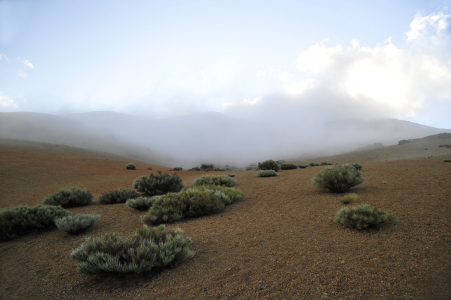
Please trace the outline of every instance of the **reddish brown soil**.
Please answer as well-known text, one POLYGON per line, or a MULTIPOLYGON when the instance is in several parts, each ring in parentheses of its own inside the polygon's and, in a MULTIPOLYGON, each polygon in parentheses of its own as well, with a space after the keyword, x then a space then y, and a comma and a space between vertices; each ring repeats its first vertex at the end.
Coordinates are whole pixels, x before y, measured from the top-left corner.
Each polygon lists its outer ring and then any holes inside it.
MULTIPOLYGON (((124 204, 102 205, 97 202, 93 205, 69 209, 74 213, 94 213, 102 215, 100 221, 84 234, 76 236, 54 229, 38 233, 32 233, 12 241, 0 243, 0 299, 304 299, 451 299, 451 235, 450 231, 451 209, 451 164, 441 160, 451 158, 451 153, 447 155, 385 162, 362 162, 365 182, 349 191, 358 194, 358 198, 351 206, 367 203, 387 210, 399 218, 399 222, 376 229, 361 231, 346 228, 333 222, 334 215, 343 205, 340 201, 343 195, 320 192, 312 186, 311 179, 324 167, 317 167, 279 172, 279 177, 257 178, 254 171, 236 172, 237 188, 245 193, 246 199, 233 204, 220 214, 169 224, 170 228, 179 227, 184 230, 184 237, 192 237, 191 249, 197 252, 193 258, 172 269, 141 275, 84 275, 77 272, 76 263, 68 254, 82 243, 85 237, 117 232, 124 236, 130 236, 141 226, 140 217, 143 213, 129 208, 124 204)), ((89 189, 98 199, 105 191, 120 187, 131 187, 134 178, 165 168, 112 156, 103 156, 71 148, 43 146, 27 146, 11 143, 0 147, 0 208, 7 208, 22 204, 32 206, 41 203, 42 198, 62 188, 78 187, 89 189), (134 162, 139 168, 134 171, 124 169, 127 162, 134 162)), ((184 171, 176 173, 182 177, 185 187, 192 186, 194 179, 206 173, 184 171)), ((350 155, 340 158, 340 162, 361 161, 350 155)))

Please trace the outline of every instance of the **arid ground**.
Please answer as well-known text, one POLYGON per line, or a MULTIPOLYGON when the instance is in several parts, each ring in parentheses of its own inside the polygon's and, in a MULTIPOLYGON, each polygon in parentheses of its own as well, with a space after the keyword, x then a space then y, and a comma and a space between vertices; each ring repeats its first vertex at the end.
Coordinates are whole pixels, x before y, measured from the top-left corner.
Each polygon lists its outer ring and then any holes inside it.
MULTIPOLYGON (((97 200, 104 192, 117 188, 131 188, 134 178, 161 170, 173 174, 169 169, 121 157, 53 144, 26 142, 2 139, 0 143, 0 208, 9 208, 20 204, 32 206, 42 203, 42 198, 60 189, 75 186, 89 190, 97 197, 94 205, 68 209, 73 213, 93 213, 102 215, 100 221, 86 232, 77 236, 55 229, 31 233, 14 240, 0 243, 0 299, 280 299, 451 299, 451 164, 442 161, 451 158, 451 148, 438 147, 439 144, 451 144, 451 135, 441 135, 402 145, 300 162, 362 163, 365 182, 349 191, 358 194, 358 199, 349 206, 367 204, 388 210, 399 218, 399 222, 364 231, 349 229, 332 221, 343 205, 340 200, 344 195, 321 192, 315 189, 310 180, 325 167, 280 171, 278 177, 264 178, 255 177, 255 171, 213 172, 208 174, 236 174, 237 188, 245 192, 246 198, 227 207, 223 213, 169 224, 170 228, 179 227, 184 230, 184 237, 192 237, 191 249, 196 252, 195 256, 174 268, 138 275, 84 275, 77 272, 76 263, 68 254, 80 245, 86 237, 116 232, 127 238, 143 225, 139 218, 144 213, 130 208, 124 204, 100 205, 97 200), (125 170, 125 163, 134 162, 139 170, 125 170)), ((206 172, 184 171, 178 173, 186 187, 192 187, 194 179, 206 172)))

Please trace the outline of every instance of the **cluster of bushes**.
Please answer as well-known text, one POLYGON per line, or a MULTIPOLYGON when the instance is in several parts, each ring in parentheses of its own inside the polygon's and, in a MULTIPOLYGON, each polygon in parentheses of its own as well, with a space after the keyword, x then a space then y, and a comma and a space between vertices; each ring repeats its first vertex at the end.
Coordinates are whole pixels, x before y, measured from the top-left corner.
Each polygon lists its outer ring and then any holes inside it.
POLYGON ((341 193, 346 192, 350 188, 360 184, 364 182, 364 179, 359 170, 352 164, 346 164, 336 168, 328 167, 321 171, 317 176, 312 179, 312 183, 316 188, 330 192, 341 193))
POLYGON ((280 165, 280 169, 283 170, 297 169, 299 167, 295 165, 296 164, 290 163, 283 163, 280 165))
POLYGON ((301 164, 297 167, 302 168, 306 168, 310 166, 307 164, 301 164))
POLYGON ((210 185, 210 186, 214 185, 218 185, 231 187, 236 185, 237 184, 236 180, 233 179, 228 176, 224 175, 219 175, 213 176, 209 175, 205 175, 198 178, 194 181, 194 186, 210 185))
POLYGON ((366 204, 350 209, 347 207, 342 208, 337 214, 334 220, 334 222, 342 224, 348 227, 355 228, 360 230, 386 223, 393 223, 398 221, 397 217, 393 215, 388 214, 387 210, 380 210, 375 207, 373 208, 366 204))
POLYGON ((73 189, 61 189, 57 192, 48 196, 43 199, 43 203, 48 205, 61 206, 66 208, 70 207, 85 206, 93 203, 95 197, 89 192, 84 189, 82 190, 76 187, 71 188, 73 189))
POLYGON ((184 169, 181 167, 177 167, 173 168, 173 171, 181 171, 184 169))
POLYGON ((50 228, 55 226, 54 219, 65 217, 72 214, 68 211, 59 206, 47 206, 37 205, 33 207, 29 207, 20 205, 10 209, 0 209, 0 240, 6 240, 13 239, 37 229, 41 229, 50 228))
POLYGON ((126 163, 126 169, 131 170, 135 170, 137 169, 136 165, 132 163, 128 163, 127 165, 126 163))
POLYGON ((259 161, 258 165, 258 169, 261 170, 273 170, 276 172, 280 170, 279 164, 276 162, 272 160, 268 160, 261 163, 259 161))
POLYGON ((276 171, 272 170, 261 170, 256 173, 256 177, 269 177, 278 176, 278 173, 276 171))
POLYGON ((213 170, 214 169, 214 165, 212 164, 201 164, 200 170, 205 171, 213 170))
POLYGON ((133 182, 133 186, 138 192, 142 193, 147 196, 162 195, 171 192, 177 192, 181 191, 184 187, 182 183, 182 179, 177 175, 161 174, 161 171, 158 171, 158 175, 150 174, 149 177, 145 176, 140 176, 133 182))
POLYGON ((154 196, 152 197, 140 197, 132 199, 127 200, 126 203, 126 204, 128 207, 140 210, 146 210, 150 208, 155 201, 161 197, 162 196, 154 196))
POLYGON ((243 193, 232 188, 214 185, 212 186, 200 186, 177 193, 170 193, 163 195, 155 201, 152 204, 147 214, 143 216, 142 221, 148 224, 157 224, 177 221, 187 217, 194 217, 218 213, 224 210, 225 206, 236 200, 244 197, 243 193))
POLYGON ((131 238, 122 238, 117 233, 107 234, 93 238, 89 237, 85 239, 81 246, 71 252, 71 258, 79 262, 77 268, 80 273, 87 274, 93 274, 109 272, 124 273, 130 273, 132 272, 140 274, 155 268, 162 268, 168 266, 173 266, 193 256, 194 252, 188 249, 191 242, 190 238, 182 238, 182 230, 178 229, 172 230, 166 229, 164 225, 157 227, 148 227, 144 225, 143 228, 139 229, 131 238))

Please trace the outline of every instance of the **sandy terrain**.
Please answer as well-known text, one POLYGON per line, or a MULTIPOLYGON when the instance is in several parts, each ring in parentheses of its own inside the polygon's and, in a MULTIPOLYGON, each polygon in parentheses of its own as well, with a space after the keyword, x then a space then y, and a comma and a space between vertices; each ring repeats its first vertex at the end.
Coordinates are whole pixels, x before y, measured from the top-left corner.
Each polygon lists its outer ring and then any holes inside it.
MULTIPOLYGON (((245 193, 246 199, 233 204, 220 214, 188 220, 166 226, 183 228, 185 237, 192 237, 191 248, 197 255, 175 268, 142 275, 84 275, 77 272, 76 263, 68 254, 83 242, 84 237, 116 232, 129 237, 141 226, 140 217, 143 213, 129 208, 124 204, 102 205, 96 201, 93 205, 69 209, 74 213, 94 213, 102 215, 100 221, 84 234, 76 236, 54 229, 29 234, 12 241, 0 243, 0 299, 298 299, 451 299, 451 234, 449 221, 451 217, 451 163, 445 163, 442 159, 451 159, 451 149, 437 146, 451 143, 451 135, 444 135, 398 146, 306 161, 339 163, 362 162, 365 183, 350 190, 360 196, 351 206, 367 203, 387 210, 399 218, 399 223, 361 232, 333 223, 333 217, 343 205, 340 201, 343 195, 320 192, 312 186, 311 180, 323 167, 281 171, 278 177, 257 178, 254 171, 236 172, 237 188, 245 193)), ((42 198, 62 188, 78 187, 89 189, 98 199, 105 191, 120 187, 132 187, 133 180, 141 175, 168 169, 116 156, 56 145, 0 140, 0 208, 7 208, 22 204, 32 206, 41 203, 42 198), (125 163, 134 162, 139 170, 125 170, 125 163)), ((186 187, 192 186, 194 180, 206 172, 178 171, 186 187)))

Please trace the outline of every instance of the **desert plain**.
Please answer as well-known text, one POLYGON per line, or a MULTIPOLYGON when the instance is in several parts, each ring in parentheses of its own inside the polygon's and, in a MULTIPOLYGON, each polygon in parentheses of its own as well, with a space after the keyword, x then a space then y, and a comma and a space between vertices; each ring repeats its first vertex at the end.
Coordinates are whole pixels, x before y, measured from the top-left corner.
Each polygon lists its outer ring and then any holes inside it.
POLYGON ((76 261, 70 258, 70 252, 81 245, 85 237, 115 232, 129 238, 142 224, 140 217, 144 212, 132 209, 123 204, 103 205, 96 200, 106 191, 118 188, 131 188, 134 178, 159 171, 180 175, 186 188, 192 187, 195 179, 208 173, 201 171, 172 172, 169 168, 114 155, 61 145, 5 139, 0 139, 0 208, 5 209, 20 205, 34 206, 42 203, 43 198, 61 188, 84 187, 97 197, 93 205, 68 209, 73 213, 92 213, 101 215, 101 219, 85 233, 74 235, 55 229, 36 231, 13 240, 0 243, 0 299, 451 299, 451 163, 442 161, 451 158, 451 148, 438 146, 451 143, 451 134, 442 134, 411 141, 405 144, 327 157, 293 160, 296 164, 327 161, 336 164, 355 162, 363 166, 364 183, 349 190, 359 196, 349 207, 366 204, 387 210, 399 218, 397 223, 361 231, 332 222, 335 215, 344 205, 341 201, 343 194, 325 193, 314 188, 310 180, 322 170, 323 166, 280 171, 278 177, 258 178, 253 171, 211 172, 207 174, 236 174, 237 188, 245 193, 245 199, 232 204, 219 214, 184 220, 165 226, 184 229, 183 236, 192 238, 190 249, 196 252, 194 257, 171 269, 156 270, 145 274, 111 274, 85 275, 77 272, 76 261), (125 170, 125 163, 135 163, 138 170, 125 170))

